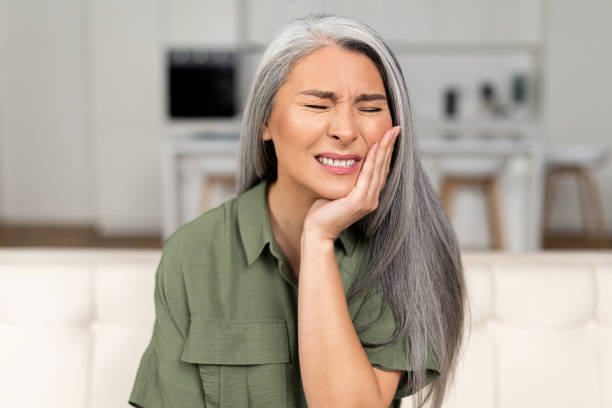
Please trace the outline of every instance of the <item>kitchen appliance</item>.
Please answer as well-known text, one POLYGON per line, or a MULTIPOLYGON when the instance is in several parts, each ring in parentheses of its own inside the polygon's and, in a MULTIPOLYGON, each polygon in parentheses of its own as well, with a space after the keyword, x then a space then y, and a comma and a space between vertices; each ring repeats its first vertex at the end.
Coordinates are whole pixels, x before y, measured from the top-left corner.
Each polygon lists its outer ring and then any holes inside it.
POLYGON ((171 119, 190 118, 231 117, 236 115, 236 91, 237 86, 236 69, 236 55, 233 51, 187 49, 172 49, 167 52, 167 114, 171 119))

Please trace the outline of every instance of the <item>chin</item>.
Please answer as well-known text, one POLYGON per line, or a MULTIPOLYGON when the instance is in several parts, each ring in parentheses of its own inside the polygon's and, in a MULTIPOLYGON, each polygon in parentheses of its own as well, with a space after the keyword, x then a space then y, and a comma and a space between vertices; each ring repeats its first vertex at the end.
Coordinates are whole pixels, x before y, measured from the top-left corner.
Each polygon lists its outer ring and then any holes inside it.
POLYGON ((330 200, 334 200, 342 198, 349 194, 353 188, 355 184, 355 179, 346 177, 344 180, 340 180, 336 182, 325 182, 316 187, 319 187, 315 190, 321 198, 324 198, 330 200))

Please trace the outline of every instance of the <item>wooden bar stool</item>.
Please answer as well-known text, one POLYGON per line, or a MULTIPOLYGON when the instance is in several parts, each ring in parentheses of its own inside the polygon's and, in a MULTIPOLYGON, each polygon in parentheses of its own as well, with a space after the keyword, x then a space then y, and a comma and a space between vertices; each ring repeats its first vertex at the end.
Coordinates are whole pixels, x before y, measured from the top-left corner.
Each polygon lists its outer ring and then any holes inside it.
POLYGON ((609 246, 607 227, 597 183, 592 174, 595 169, 602 167, 607 163, 610 155, 607 147, 594 145, 575 145, 564 147, 551 148, 546 154, 546 189, 544 203, 544 217, 543 234, 547 233, 550 222, 550 215, 554 199, 556 185, 561 176, 573 176, 576 180, 582 219, 582 231, 584 238, 591 240, 600 248, 605 248, 609 246))
POLYGON ((237 185, 236 177, 233 175, 222 175, 210 174, 203 178, 202 181, 200 205, 200 213, 203 213, 219 203, 214 203, 211 199, 214 188, 221 188, 226 191, 232 191, 236 189, 237 185))
POLYGON ((445 159, 440 166, 443 170, 444 175, 441 179, 441 200, 450 219, 452 219, 452 207, 455 191, 462 187, 478 187, 484 191, 487 202, 488 221, 491 240, 491 249, 503 249, 505 245, 503 236, 504 236, 501 219, 501 212, 499 194, 498 176, 505 164, 505 159, 501 158, 474 158, 472 159, 445 159))

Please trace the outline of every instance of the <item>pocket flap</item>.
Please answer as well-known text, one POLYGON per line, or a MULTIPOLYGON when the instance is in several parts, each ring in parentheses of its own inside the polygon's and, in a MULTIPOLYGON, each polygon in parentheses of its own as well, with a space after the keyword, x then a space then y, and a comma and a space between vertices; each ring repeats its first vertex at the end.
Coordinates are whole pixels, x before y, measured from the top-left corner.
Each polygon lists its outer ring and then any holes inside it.
POLYGON ((285 363, 290 362, 287 325, 285 319, 229 320, 191 316, 189 328, 181 358, 182 361, 200 364, 232 364, 239 365, 252 364, 285 363))

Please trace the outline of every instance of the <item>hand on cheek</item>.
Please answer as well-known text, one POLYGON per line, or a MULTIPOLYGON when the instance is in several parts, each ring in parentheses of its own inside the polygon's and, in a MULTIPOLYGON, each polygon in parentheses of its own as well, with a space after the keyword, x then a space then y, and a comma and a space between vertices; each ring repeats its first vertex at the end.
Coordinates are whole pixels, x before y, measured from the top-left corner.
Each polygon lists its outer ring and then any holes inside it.
POLYGON ((377 143, 371 146, 367 154, 355 185, 348 195, 336 200, 319 199, 313 203, 305 219, 303 233, 316 238, 327 239, 334 239, 345 229, 378 207, 380 193, 384 187, 390 168, 390 163, 395 141, 401 129, 398 125, 389 129, 377 143))
POLYGON ((368 156, 360 173, 355 187, 365 193, 364 199, 366 206, 372 208, 370 212, 375 210, 378 206, 380 192, 382 191, 389 172, 391 157, 395 141, 400 130, 399 125, 388 130, 380 141, 374 145, 376 150, 373 152, 368 152, 368 156))

